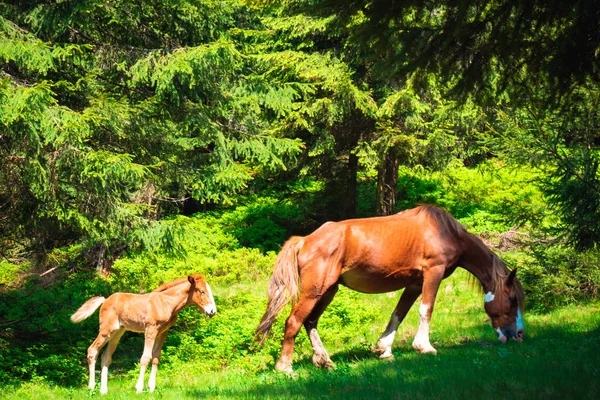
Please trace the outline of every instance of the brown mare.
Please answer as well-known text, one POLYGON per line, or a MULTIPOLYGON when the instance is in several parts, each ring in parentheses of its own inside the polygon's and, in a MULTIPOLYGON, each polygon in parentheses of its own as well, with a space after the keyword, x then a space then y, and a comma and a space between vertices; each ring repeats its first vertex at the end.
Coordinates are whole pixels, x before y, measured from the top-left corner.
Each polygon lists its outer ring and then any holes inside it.
POLYGON ((108 369, 111 363, 113 354, 121 337, 126 330, 145 333, 145 341, 144 350, 140 363, 140 373, 136 388, 138 393, 142 392, 144 385, 144 375, 148 364, 152 361, 152 368, 148 384, 149 391, 153 392, 156 386, 156 376, 161 350, 169 328, 175 323, 178 313, 184 308, 192 304, 197 305, 209 318, 215 315, 216 307, 210 287, 201 274, 196 274, 164 284, 152 292, 144 294, 116 293, 106 298, 100 296, 92 298, 82 305, 71 317, 72 322, 78 323, 92 315, 100 305, 100 326, 98 336, 89 348, 87 357, 89 366, 89 388, 93 389, 95 385, 95 365, 98 354, 102 347, 108 342, 108 346, 102 356, 102 366, 100 394, 106 394, 107 390, 108 369))
POLYGON ((420 206, 392 216, 368 218, 326 223, 306 237, 292 237, 284 245, 278 256, 269 285, 267 309, 256 331, 257 338, 263 342, 277 316, 290 300, 294 306, 286 322, 281 354, 275 366, 277 370, 290 372, 292 368, 292 357, 295 338, 303 324, 311 341, 314 366, 332 368, 333 364, 317 333, 318 320, 337 292, 339 284, 364 293, 383 293, 405 288, 384 332, 380 337, 375 348, 382 358, 391 357, 393 340, 396 330, 417 298, 422 295, 419 311, 420 323, 412 346, 421 353, 436 353, 429 340, 429 324, 436 296, 441 280, 449 276, 459 265, 479 279, 485 293, 485 309, 500 340, 506 342, 508 336, 521 341, 524 335, 522 315, 524 303, 524 294, 514 270, 510 272, 502 261, 474 235, 466 231, 460 223, 444 210, 431 206, 420 206))

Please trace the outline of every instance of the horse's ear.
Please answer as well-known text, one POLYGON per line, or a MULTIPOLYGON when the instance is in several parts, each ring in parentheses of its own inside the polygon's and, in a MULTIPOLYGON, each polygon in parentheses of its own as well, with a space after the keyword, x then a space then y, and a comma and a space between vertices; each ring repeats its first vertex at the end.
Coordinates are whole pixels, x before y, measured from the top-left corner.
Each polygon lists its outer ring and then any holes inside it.
POLYGON ((188 280, 192 286, 195 285, 195 278, 192 276, 188 276, 188 280))
POLYGON ((517 268, 514 268, 509 274, 506 280, 506 286, 509 288, 511 288, 513 284, 515 276, 516 276, 517 268))

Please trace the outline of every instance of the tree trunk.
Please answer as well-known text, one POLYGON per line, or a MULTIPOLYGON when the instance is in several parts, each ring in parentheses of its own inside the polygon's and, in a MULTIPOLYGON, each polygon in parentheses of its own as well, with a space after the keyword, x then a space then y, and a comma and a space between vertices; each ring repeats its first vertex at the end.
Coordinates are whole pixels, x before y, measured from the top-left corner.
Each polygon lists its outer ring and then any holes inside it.
POLYGON ((355 153, 350 153, 348 161, 348 169, 346 173, 346 179, 345 192, 343 198, 342 219, 356 218, 356 209, 357 191, 358 193, 357 184, 358 158, 355 153))
POLYGON ((394 211, 396 199, 396 189, 398 178, 399 158, 397 152, 394 148, 390 148, 386 152, 378 170, 378 176, 376 196, 376 215, 382 216, 391 215, 394 211))

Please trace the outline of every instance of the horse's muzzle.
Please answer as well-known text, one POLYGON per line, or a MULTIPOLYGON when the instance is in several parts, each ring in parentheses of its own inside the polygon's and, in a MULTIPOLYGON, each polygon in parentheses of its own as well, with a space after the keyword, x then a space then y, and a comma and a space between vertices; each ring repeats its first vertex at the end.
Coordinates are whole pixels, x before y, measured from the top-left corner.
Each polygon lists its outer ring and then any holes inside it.
POLYGON ((515 336, 514 335, 513 340, 515 340, 519 342, 522 342, 524 337, 524 331, 522 329, 518 329, 515 336))
POLYGON ((524 337, 524 331, 521 329, 517 329, 516 332, 512 329, 510 329, 500 330, 499 328, 496 330, 498 334, 498 340, 502 342, 503 343, 507 343, 508 339, 509 338, 510 338, 515 341, 522 342, 524 337))
POLYGON ((212 318, 216 313, 216 309, 207 309, 206 311, 205 309, 205 314, 208 318, 212 318))

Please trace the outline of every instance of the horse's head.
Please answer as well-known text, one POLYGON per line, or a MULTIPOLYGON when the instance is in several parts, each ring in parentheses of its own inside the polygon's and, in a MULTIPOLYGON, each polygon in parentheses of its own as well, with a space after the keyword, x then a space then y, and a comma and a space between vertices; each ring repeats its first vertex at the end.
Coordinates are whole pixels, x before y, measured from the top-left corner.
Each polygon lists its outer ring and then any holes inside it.
POLYGON ((188 276, 188 280, 192 286, 191 288, 192 292, 192 302, 198 306, 205 314, 209 318, 215 315, 217 310, 210 286, 205 280, 201 274, 197 274, 188 276))
POLYGON ((523 299, 521 285, 515 277, 516 272, 516 268, 510 272, 508 276, 502 283, 495 293, 489 292, 485 295, 485 309, 497 334, 500 341, 506 343, 509 337, 522 342, 524 335, 524 327, 521 309, 523 305, 518 303, 523 299))

